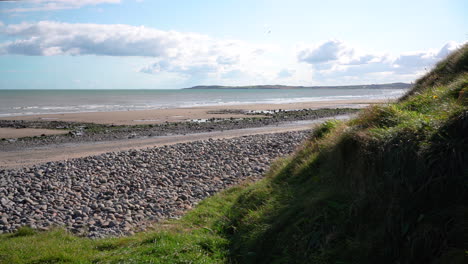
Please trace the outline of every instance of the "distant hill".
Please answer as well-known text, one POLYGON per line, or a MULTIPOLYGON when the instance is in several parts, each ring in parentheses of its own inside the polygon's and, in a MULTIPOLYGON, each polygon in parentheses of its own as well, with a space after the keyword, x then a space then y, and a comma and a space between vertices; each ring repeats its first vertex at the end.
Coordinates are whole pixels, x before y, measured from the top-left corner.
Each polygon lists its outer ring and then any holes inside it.
POLYGON ((186 88, 184 89, 408 89, 412 87, 412 85, 407 83, 390 83, 388 84, 380 84, 358 85, 334 86, 298 86, 276 85, 263 85, 241 86, 229 86, 211 85, 207 85, 203 86, 203 85, 186 88))

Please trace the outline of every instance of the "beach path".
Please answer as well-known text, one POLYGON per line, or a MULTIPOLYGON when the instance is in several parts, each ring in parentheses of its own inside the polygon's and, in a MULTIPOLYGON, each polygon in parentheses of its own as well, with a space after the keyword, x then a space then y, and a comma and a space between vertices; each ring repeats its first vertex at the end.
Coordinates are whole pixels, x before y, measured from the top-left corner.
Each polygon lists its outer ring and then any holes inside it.
POLYGON ((124 151, 132 149, 140 149, 202 140, 232 138, 260 134, 277 133, 306 130, 311 129, 316 125, 330 119, 346 119, 350 117, 348 115, 325 118, 309 121, 299 121, 284 123, 273 126, 267 126, 261 127, 220 131, 181 135, 173 135, 113 141, 77 143, 54 144, 46 146, 28 148, 17 151, 10 151, 0 152, 0 168, 13 168, 24 167, 54 161, 58 161, 89 156, 102 154, 108 152, 124 151))

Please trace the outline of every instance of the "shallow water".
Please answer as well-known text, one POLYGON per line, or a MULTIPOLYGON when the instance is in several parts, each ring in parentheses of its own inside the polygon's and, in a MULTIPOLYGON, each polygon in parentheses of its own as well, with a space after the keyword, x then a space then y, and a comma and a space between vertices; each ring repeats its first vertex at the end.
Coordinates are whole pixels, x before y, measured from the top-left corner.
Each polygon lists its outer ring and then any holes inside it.
POLYGON ((400 96, 407 90, 399 89, 296 89, 282 90, 260 89, 240 89, 178 90, 0 90, 0 116, 12 116, 55 113, 64 113, 136 110, 187 107, 221 105, 254 104, 260 103, 271 104, 318 101, 361 99, 392 99, 400 96))

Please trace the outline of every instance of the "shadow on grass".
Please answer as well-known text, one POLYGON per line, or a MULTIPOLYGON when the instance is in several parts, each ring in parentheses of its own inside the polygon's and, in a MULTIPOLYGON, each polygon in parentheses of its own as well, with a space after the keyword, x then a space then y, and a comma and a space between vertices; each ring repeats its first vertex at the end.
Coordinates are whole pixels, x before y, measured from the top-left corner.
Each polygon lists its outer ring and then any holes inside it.
POLYGON ((224 234, 230 241, 230 258, 233 263, 436 263, 462 263, 467 257, 465 252, 468 241, 468 205, 467 165, 468 161, 468 111, 462 111, 455 114, 434 133, 422 134, 410 129, 403 129, 385 141, 374 139, 369 134, 356 131, 342 134, 333 147, 318 154, 306 149, 301 150, 291 161, 283 161, 269 178, 244 190, 227 214, 228 221, 222 222, 224 234))

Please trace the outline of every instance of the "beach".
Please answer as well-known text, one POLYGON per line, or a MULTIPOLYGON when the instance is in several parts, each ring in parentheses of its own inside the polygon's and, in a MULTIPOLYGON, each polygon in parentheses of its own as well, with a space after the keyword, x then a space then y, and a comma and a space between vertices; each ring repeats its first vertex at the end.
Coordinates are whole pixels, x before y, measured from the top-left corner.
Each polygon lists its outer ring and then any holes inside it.
POLYGON ((229 1, 59 0, 0 0, 0 264, 82 263, 86 264, 109 263, 217 263, 309 263, 358 264, 468 263, 468 18, 468 1, 352 1, 229 1))
POLYGON ((12 138, 32 137, 36 136, 49 135, 64 134, 68 133, 68 131, 58 130, 46 129, 24 128, 0 128, 0 138, 7 138, 5 139, 12 138))
POLYGON ((319 119, 308 122, 291 122, 280 125, 272 125, 261 127, 246 128, 221 131, 205 132, 188 134, 138 138, 134 138, 126 140, 121 140, 94 142, 84 142, 73 144, 51 144, 44 147, 28 148, 24 148, 14 151, 8 151, 0 152, 0 168, 16 168, 49 162, 53 162, 78 158, 101 154, 109 152, 135 150, 172 145, 180 143, 186 143, 203 140, 214 139, 227 139, 239 137, 266 134, 272 134, 297 131, 311 130, 318 124, 330 119, 346 119, 350 117, 346 115, 319 119))
POLYGON ((55 226, 62 226, 74 233, 91 237, 123 236, 146 229, 156 222, 169 218, 178 218, 203 199, 231 186, 247 181, 259 180, 277 158, 292 154, 305 141, 316 126, 330 119, 348 119, 368 105, 388 102, 385 100, 359 100, 303 102, 279 104, 252 104, 145 110, 28 115, 2 118, 0 124, 4 139, 0 143, 0 184, 4 196, 0 202, 0 232, 13 232, 24 224, 43 231, 55 226))
POLYGON ((0 189, 3 195, 0 201, 1 218, 0 219, 0 232, 12 232, 24 225, 41 230, 46 230, 54 226, 62 226, 74 233, 94 238, 101 237, 129 235, 147 228, 156 222, 169 218, 178 218, 203 199, 231 186, 247 181, 260 180, 275 159, 292 153, 307 137, 310 131, 302 131, 244 136, 225 139, 208 139, 136 150, 134 149, 111 152, 85 157, 46 163, 13 169, 0 169, 0 189))
POLYGON ((302 109, 335 108, 361 108, 373 104, 386 103, 390 101, 389 99, 361 99, 357 100, 314 101, 310 102, 304 102, 273 104, 252 104, 213 106, 179 108, 144 110, 121 111, 99 112, 66 113, 54 114, 26 115, 0 118, 6 120, 24 120, 47 121, 62 121, 105 124, 124 125, 158 124, 166 122, 179 122, 199 119, 222 118, 240 118, 245 117, 245 114, 232 113, 228 114, 219 112, 223 110, 233 110, 256 111, 281 109, 285 110, 302 109))

